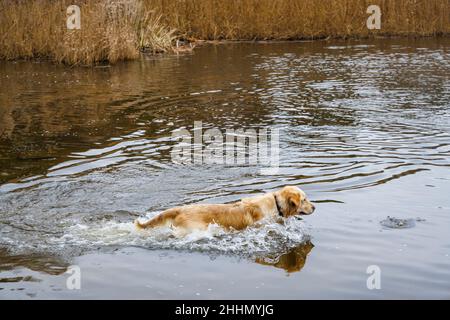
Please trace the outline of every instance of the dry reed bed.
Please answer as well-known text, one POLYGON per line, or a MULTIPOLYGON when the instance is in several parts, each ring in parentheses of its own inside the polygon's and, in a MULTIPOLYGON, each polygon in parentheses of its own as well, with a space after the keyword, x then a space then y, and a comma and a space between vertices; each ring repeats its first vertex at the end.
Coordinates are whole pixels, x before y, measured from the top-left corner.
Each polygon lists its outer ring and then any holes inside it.
POLYGON ((364 37, 376 35, 386 35, 425 36, 450 34, 450 0, 225 0, 71 0, 1 0, 0 5, 0 59, 10 59, 43 57, 70 64, 91 64, 103 61, 114 62, 138 57, 140 50, 146 49, 152 52, 170 51, 174 43, 175 33, 179 37, 210 40, 225 39, 241 40, 264 39, 312 39, 328 37, 364 37), (368 30, 366 26, 367 7, 372 4, 380 5, 382 12, 381 30, 368 30), (66 30, 66 9, 72 3, 81 7, 81 30, 66 30))
POLYGON ((70 64, 92 64, 104 61, 114 62, 139 57, 139 50, 150 50, 154 52, 166 51, 171 49, 174 37, 173 31, 163 26, 160 21, 160 17, 153 12, 145 10, 140 1, 128 0, 116 0, 100 1, 90 0, 78 1, 56 0, 3 0, 0 4, 0 57, 4 59, 30 58, 43 57, 70 64), (66 26, 66 12, 68 5, 77 4, 81 10, 81 30, 68 30, 66 26))
POLYGON ((144 0, 147 6, 156 10, 163 15, 163 19, 167 24, 189 37, 212 40, 219 39, 249 40, 256 39, 310 39, 328 37, 365 37, 373 35, 383 35, 388 36, 395 35, 424 36, 450 34, 450 0, 226 0, 144 0), (366 21, 369 15, 366 11, 369 5, 380 5, 382 16, 381 30, 367 30, 366 21))

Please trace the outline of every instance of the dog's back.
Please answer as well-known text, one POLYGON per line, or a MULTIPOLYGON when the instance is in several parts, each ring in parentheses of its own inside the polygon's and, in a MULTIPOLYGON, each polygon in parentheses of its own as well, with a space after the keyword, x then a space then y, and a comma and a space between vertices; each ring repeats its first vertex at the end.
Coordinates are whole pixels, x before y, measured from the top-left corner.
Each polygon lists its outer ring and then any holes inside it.
POLYGON ((146 222, 142 223, 137 220, 135 222, 137 228, 141 229, 165 226, 181 228, 188 230, 199 229, 205 229, 210 223, 216 223, 224 227, 240 230, 250 225, 256 221, 261 219, 263 215, 257 205, 240 201, 232 204, 203 204, 182 206, 167 210, 146 222))

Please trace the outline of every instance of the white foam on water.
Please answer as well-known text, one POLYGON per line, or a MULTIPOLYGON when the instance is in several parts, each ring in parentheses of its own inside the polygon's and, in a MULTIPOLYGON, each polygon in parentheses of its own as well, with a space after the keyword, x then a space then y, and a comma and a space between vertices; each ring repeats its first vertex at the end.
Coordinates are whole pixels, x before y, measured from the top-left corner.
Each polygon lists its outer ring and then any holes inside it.
POLYGON ((167 249, 184 250, 226 254, 234 254, 251 257, 263 254, 279 253, 296 246, 310 239, 303 222, 294 218, 285 219, 283 224, 272 221, 264 221, 258 225, 247 228, 241 231, 234 230, 228 231, 216 224, 209 225, 207 230, 199 230, 182 237, 178 236, 175 229, 168 227, 162 227, 140 230, 136 228, 133 222, 122 222, 110 221, 92 225, 77 224, 69 228, 62 240, 67 244, 77 245, 89 247, 116 246, 137 246, 152 249, 167 249))

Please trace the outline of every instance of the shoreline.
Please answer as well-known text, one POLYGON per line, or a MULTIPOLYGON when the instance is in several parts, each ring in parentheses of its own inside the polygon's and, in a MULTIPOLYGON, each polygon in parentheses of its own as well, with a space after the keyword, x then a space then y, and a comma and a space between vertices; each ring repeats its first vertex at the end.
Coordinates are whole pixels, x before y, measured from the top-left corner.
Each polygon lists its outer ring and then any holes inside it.
POLYGON ((417 40, 434 38, 441 39, 450 38, 450 34, 444 33, 445 34, 433 35, 420 35, 416 36, 406 35, 392 35, 356 36, 347 37, 335 36, 316 38, 286 39, 269 39, 265 40, 261 39, 250 40, 244 39, 226 39, 216 40, 194 39, 189 40, 186 45, 180 46, 178 52, 177 51, 175 45, 172 52, 162 52, 152 53, 140 51, 138 56, 136 58, 120 60, 113 63, 107 60, 98 62, 91 64, 70 64, 56 61, 50 57, 43 56, 30 58, 25 57, 21 57, 13 59, 4 59, 0 57, 0 61, 9 62, 25 62, 27 61, 37 63, 46 62, 71 68, 75 67, 92 68, 100 68, 114 65, 120 62, 132 61, 140 59, 142 56, 153 57, 161 57, 171 55, 179 55, 188 54, 194 52, 196 47, 201 47, 207 45, 247 44, 271 44, 319 42, 338 41, 346 42, 357 41, 386 40, 417 40))

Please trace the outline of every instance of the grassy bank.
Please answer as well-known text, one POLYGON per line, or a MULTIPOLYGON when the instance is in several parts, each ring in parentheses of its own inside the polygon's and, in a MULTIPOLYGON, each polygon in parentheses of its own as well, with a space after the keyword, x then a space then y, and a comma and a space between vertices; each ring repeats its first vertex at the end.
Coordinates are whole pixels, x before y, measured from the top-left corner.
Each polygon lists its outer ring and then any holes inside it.
POLYGON ((102 61, 114 62, 138 57, 140 51, 162 52, 173 50, 175 36, 188 38, 213 40, 222 39, 244 40, 261 39, 312 39, 328 37, 364 37, 376 35, 386 35, 425 36, 450 34, 450 0, 226 0, 109 0, 105 1, 85 0, 2 0, 0 4, 0 59, 36 58, 43 57, 70 64, 91 64, 102 61), (382 13, 381 30, 368 30, 366 26, 367 7, 372 4, 380 5, 382 13), (66 9, 72 3, 81 7, 81 30, 68 30, 66 26, 66 9))

